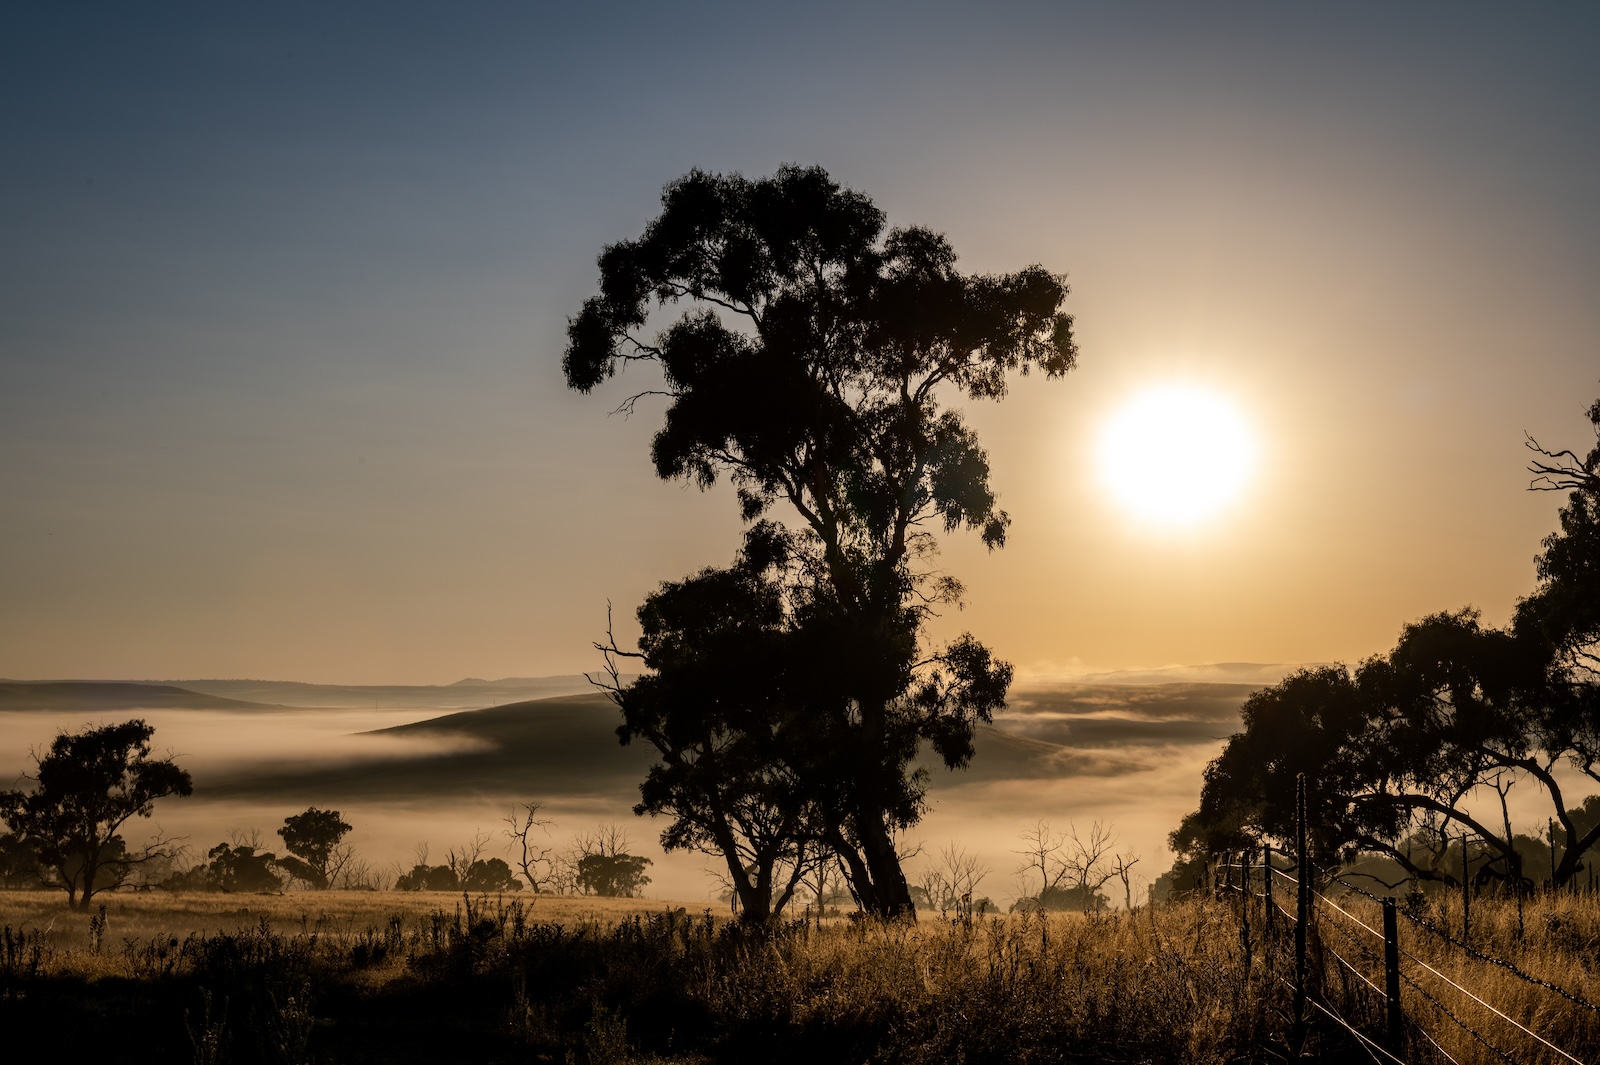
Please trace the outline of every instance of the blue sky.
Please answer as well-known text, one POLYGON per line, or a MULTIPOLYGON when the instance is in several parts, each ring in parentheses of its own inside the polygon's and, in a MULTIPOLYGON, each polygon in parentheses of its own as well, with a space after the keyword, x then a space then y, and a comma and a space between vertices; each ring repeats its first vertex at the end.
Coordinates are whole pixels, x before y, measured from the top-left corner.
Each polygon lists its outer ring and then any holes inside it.
POLYGON ((654 583, 729 557, 737 531, 729 497, 654 481, 644 452, 656 413, 608 418, 613 402, 566 393, 557 370, 565 320, 592 289, 600 246, 641 230, 664 183, 692 167, 763 174, 785 161, 816 163, 875 198, 894 221, 944 229, 972 271, 1042 263, 1071 277, 1084 363, 1066 382, 1022 384, 1002 406, 973 410, 1016 527, 1003 554, 952 541, 946 557, 972 594, 958 619, 1028 671, 1355 657, 1383 649, 1408 617, 1475 602, 1493 619, 1532 586, 1531 556, 1554 523, 1555 500, 1523 492, 1521 433, 1583 445, 1583 409, 1600 388, 1596 15, 1589 7, 1282 5, 382 5, 219 7, 19 4, 7 10, 0 51, 0 489, 0 676, 271 676, 333 681, 422 681, 590 669, 608 598, 623 618, 654 583), (1084 462, 1096 425, 1139 387, 1173 378, 1201 381, 1237 398, 1272 457, 1249 501, 1209 533, 1173 543, 1125 526, 1096 490, 1084 462))

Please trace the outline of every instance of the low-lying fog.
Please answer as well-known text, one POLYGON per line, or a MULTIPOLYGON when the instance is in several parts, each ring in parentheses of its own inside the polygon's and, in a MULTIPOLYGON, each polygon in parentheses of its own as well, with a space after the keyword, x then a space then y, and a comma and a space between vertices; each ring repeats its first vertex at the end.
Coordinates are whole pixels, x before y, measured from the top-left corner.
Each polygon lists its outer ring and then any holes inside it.
MULTIPOLYGON (((142 716, 155 727, 155 747, 194 774, 195 795, 159 801, 153 823, 186 839, 197 854, 238 832, 257 830, 273 850, 283 818, 310 805, 338 809, 354 828, 347 840, 373 865, 409 867, 425 843, 434 862, 480 830, 496 834, 490 852, 510 857, 501 819, 519 801, 540 801, 554 823, 549 842, 558 848, 604 821, 624 825, 636 852, 652 858, 650 896, 709 902, 719 890, 710 856, 662 853, 656 839, 662 826, 631 812, 649 752, 616 744, 614 708, 567 677, 472 693, 453 688, 388 690, 395 705, 356 705, 373 697, 293 685, 208 694, 279 705, 260 709, 121 708, 0 710, 0 779, 8 783, 30 768, 29 751, 44 747, 61 730, 142 716), (285 707, 290 698, 319 698, 344 705, 285 707), (519 695, 542 701, 473 712, 519 695)), ((964 846, 992 870, 978 889, 1004 907, 1022 891, 1015 875, 1021 834, 1042 819, 1058 832, 1072 824, 1085 833, 1096 820, 1115 829, 1118 853, 1137 857, 1134 898, 1172 862, 1164 837, 1198 799, 1204 766, 1238 725, 1238 708, 1249 692, 1277 677, 1250 675, 1176 680, 1173 674, 1129 675, 1018 685, 1008 710, 980 733, 977 758, 966 773, 933 768, 929 814, 907 837, 923 854, 907 862, 912 878, 949 841, 964 846)), ((126 835, 137 843, 152 825, 137 822, 126 835)), ((1524 816, 1541 824, 1545 813, 1530 805, 1524 816)), ((1120 904, 1120 883, 1105 889, 1120 904)), ((174 682, 199 691, 205 682, 174 682)))

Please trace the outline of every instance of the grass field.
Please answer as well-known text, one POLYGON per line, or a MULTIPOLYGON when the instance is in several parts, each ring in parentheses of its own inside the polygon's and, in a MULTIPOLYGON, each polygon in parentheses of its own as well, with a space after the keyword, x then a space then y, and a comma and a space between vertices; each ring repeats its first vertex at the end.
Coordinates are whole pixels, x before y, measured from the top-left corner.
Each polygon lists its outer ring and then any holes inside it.
MULTIPOLYGON (((452 911, 464 901, 460 892, 358 891, 295 892, 280 894, 175 893, 162 891, 101 893, 89 914, 67 908, 64 891, 0 891, 0 926, 47 930, 50 944, 65 965, 91 946, 91 920, 102 904, 106 911, 102 945, 174 936, 211 935, 258 930, 264 919, 274 931, 289 934, 314 932, 352 936, 370 928, 384 928, 395 916, 410 925, 437 911, 452 911)), ((505 898, 521 902, 532 921, 607 928, 633 917, 682 908, 698 916, 707 903, 519 893, 505 898)))
MULTIPOLYGON (((281 1062, 541 1061, 583 1063, 768 1061, 981 1062, 1173 1061, 1222 1063, 1283 1061, 1292 1042, 1291 935, 1264 936, 1258 910, 1247 939, 1236 902, 1202 897, 1129 914, 1014 916, 962 920, 929 914, 916 923, 880 924, 835 918, 751 930, 699 908, 660 901, 520 895, 477 899, 447 894, 335 892, 267 896, 108 894, 104 929, 49 895, 0 893, 0 1023, 42 1025, 102 1049, 137 1031, 115 1060, 281 1062)), ((1409 1062, 1568 1061, 1425 972, 1423 962, 1585 1063, 1600 1059, 1600 1014, 1535 982, 1548 980, 1587 1003, 1600 1002, 1600 911, 1593 897, 1546 897, 1523 906, 1483 899, 1474 904, 1473 946, 1533 977, 1480 961, 1405 924, 1409 1062), (1440 1015, 1425 990, 1466 1027, 1440 1015)), ((1360 923, 1381 928, 1375 903, 1343 899, 1350 919, 1320 916, 1312 939, 1313 991, 1368 1034, 1383 1032, 1382 1005, 1332 958, 1338 952, 1381 984, 1381 943, 1360 945, 1360 923)), ((1372 1061, 1349 1033, 1314 1016, 1304 1046, 1311 1061, 1372 1061)), ((1457 927, 1453 899, 1415 911, 1441 927, 1457 927)))

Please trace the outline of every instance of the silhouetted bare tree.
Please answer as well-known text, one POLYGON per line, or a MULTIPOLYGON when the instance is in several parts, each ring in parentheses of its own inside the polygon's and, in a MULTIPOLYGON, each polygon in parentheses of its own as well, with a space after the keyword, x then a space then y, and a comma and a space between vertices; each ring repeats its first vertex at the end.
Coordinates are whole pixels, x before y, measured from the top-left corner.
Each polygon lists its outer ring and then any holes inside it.
POLYGON ((978 885, 986 878, 990 870, 964 848, 952 841, 945 845, 934 860, 923 871, 919 885, 927 896, 929 905, 942 911, 970 913, 978 885))
POLYGON ((1066 837, 1052 831, 1048 823, 1041 820, 1019 836, 1024 846, 1014 852, 1022 856, 1023 860, 1016 870, 1019 885, 1042 906, 1051 893, 1060 889, 1064 881, 1070 885, 1071 867, 1063 856, 1068 842, 1066 837), (1028 881, 1035 874, 1040 879, 1037 893, 1029 892, 1028 881))
POLYGON ((506 833, 514 849, 513 856, 531 891, 538 893, 548 890, 556 874, 556 859, 552 857, 553 845, 541 845, 541 837, 547 838, 554 821, 539 816, 543 804, 536 802, 523 802, 514 807, 504 820, 508 827, 506 833))
POLYGON ((1121 882, 1124 888, 1125 898, 1125 907, 1130 913, 1133 909, 1131 884, 1132 880, 1131 870, 1141 859, 1136 855, 1125 855, 1119 853, 1113 857, 1112 872, 1121 882))
POLYGON ((459 880, 465 880, 473 866, 482 859, 492 839, 492 835, 478 828, 471 837, 447 851, 446 863, 459 880))

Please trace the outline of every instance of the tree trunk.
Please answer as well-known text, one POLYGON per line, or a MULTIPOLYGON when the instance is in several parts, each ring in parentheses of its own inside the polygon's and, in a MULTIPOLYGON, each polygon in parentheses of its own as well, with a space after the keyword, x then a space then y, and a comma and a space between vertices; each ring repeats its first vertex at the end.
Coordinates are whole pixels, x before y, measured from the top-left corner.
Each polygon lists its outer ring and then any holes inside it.
POLYGON ((888 918, 914 915, 915 910, 893 841, 883 822, 881 804, 872 803, 870 796, 863 796, 857 807, 856 825, 867 870, 872 878, 874 901, 868 910, 876 916, 888 918))
POLYGON ((867 912, 876 914, 879 910, 878 895, 869 870, 857 849, 847 842, 837 827, 832 827, 827 834, 827 842, 845 865, 849 884, 858 904, 867 912))

